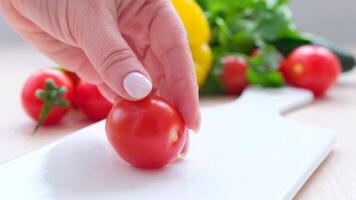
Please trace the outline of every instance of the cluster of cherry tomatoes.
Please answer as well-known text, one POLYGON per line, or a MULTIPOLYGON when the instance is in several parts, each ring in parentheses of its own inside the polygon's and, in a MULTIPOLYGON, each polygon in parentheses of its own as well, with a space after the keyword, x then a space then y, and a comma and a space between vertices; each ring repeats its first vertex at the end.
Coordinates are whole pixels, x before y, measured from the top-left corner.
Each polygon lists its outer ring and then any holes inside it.
POLYGON ((42 125, 52 125, 61 121, 70 109, 80 109, 91 121, 97 121, 106 118, 112 107, 112 103, 103 97, 96 86, 80 80, 74 73, 57 68, 49 68, 37 71, 30 76, 25 83, 22 91, 21 98, 24 109, 29 116, 37 122, 37 125, 35 131, 42 125))
MULTIPOLYGON (((313 92, 316 97, 323 96, 328 89, 335 84, 337 78, 341 71, 341 65, 339 60, 335 54, 328 49, 323 47, 310 45, 306 45, 298 48, 291 52, 286 58, 282 58, 279 69, 287 83, 292 86, 307 89, 313 92)), ((244 58, 236 56, 228 56, 221 59, 221 63, 223 68, 220 78, 225 89, 228 94, 241 94, 243 91, 249 84, 246 74, 248 66, 248 62, 244 58)))
POLYGON ((81 110, 91 121, 96 121, 107 118, 106 125, 106 132, 109 141, 119 155, 125 160, 136 167, 147 168, 160 168, 165 166, 179 156, 183 156, 187 153, 189 142, 188 130, 181 116, 174 106, 158 96, 150 95, 142 100, 133 102, 121 99, 114 105, 103 97, 96 86, 85 82, 79 79, 74 73, 63 70, 53 69, 43 69, 32 74, 26 82, 22 91, 22 103, 24 108, 28 115, 38 122, 35 131, 42 125, 49 125, 58 123, 72 108, 81 110))

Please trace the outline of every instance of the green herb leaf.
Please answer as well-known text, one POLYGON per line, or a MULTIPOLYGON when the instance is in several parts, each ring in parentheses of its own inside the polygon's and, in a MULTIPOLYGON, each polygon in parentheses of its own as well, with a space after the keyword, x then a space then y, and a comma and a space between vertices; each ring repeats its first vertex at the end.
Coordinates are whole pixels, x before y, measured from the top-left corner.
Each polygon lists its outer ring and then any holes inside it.
POLYGON ((215 67, 214 69, 209 75, 206 82, 202 88, 201 87, 199 92, 201 97, 202 96, 207 96, 224 94, 225 92, 224 88, 221 82, 219 75, 221 72, 220 67, 215 67))
POLYGON ((257 54, 249 58, 249 67, 247 71, 247 77, 250 83, 250 84, 263 86, 264 87, 282 87, 285 83, 284 79, 282 75, 278 70, 281 64, 283 58, 281 54, 276 49, 274 46, 268 45, 270 46, 265 46, 260 48, 257 54))
POLYGON ((281 73, 277 71, 272 71, 265 73, 259 73, 255 71, 251 68, 248 68, 247 71, 247 77, 251 85, 258 85, 264 87, 281 87, 285 85, 285 82, 283 77, 281 73))
POLYGON ((277 71, 280 62, 281 56, 277 50, 271 45, 271 41, 284 37, 295 37, 300 35, 292 21, 291 12, 288 6, 288 0, 197 0, 204 10, 209 21, 212 32, 211 46, 214 54, 214 67, 200 93, 204 95, 215 95, 225 93, 221 85, 218 71, 222 71, 219 61, 222 56, 234 54, 242 54, 247 57, 255 48, 262 48, 262 55, 248 59, 251 66, 249 70, 249 78, 251 83, 268 87, 275 87, 284 85, 284 81, 282 75, 277 71))

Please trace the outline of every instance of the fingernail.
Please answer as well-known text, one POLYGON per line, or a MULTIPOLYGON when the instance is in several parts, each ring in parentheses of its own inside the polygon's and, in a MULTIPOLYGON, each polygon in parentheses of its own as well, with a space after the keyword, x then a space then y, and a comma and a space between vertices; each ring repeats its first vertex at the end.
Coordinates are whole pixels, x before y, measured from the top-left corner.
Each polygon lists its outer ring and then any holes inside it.
POLYGON ((148 95, 151 91, 152 89, 152 85, 150 81, 142 74, 138 72, 132 72, 125 76, 123 83, 123 86, 129 96, 134 99, 138 100, 142 99, 148 95))

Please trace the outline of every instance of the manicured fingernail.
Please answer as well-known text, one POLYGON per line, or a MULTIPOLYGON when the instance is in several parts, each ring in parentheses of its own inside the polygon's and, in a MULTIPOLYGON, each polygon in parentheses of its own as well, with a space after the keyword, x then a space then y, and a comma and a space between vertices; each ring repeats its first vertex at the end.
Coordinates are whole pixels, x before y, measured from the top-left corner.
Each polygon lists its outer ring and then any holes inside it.
POLYGON ((138 72, 132 72, 125 76, 123 83, 123 86, 129 96, 134 99, 139 100, 144 98, 150 93, 152 89, 152 85, 150 81, 142 74, 138 72))

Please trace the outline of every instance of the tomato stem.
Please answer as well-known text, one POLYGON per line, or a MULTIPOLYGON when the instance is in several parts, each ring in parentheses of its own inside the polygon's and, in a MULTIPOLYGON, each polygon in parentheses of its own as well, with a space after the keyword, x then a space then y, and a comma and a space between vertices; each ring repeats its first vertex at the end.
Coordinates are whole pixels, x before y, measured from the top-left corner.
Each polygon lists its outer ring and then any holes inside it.
POLYGON ((41 111, 38 122, 35 127, 33 133, 35 133, 43 124, 44 123, 53 107, 56 106, 63 108, 68 108, 71 104, 66 100, 61 97, 66 93, 67 90, 65 86, 58 87, 53 80, 49 78, 50 79, 46 79, 45 84, 45 89, 41 89, 37 90, 35 94, 38 99, 43 101, 45 103, 44 104, 41 111))
POLYGON ((47 117, 52 108, 54 104, 54 102, 52 101, 46 101, 44 104, 44 105, 40 114, 39 120, 33 132, 34 133, 40 128, 47 117))

